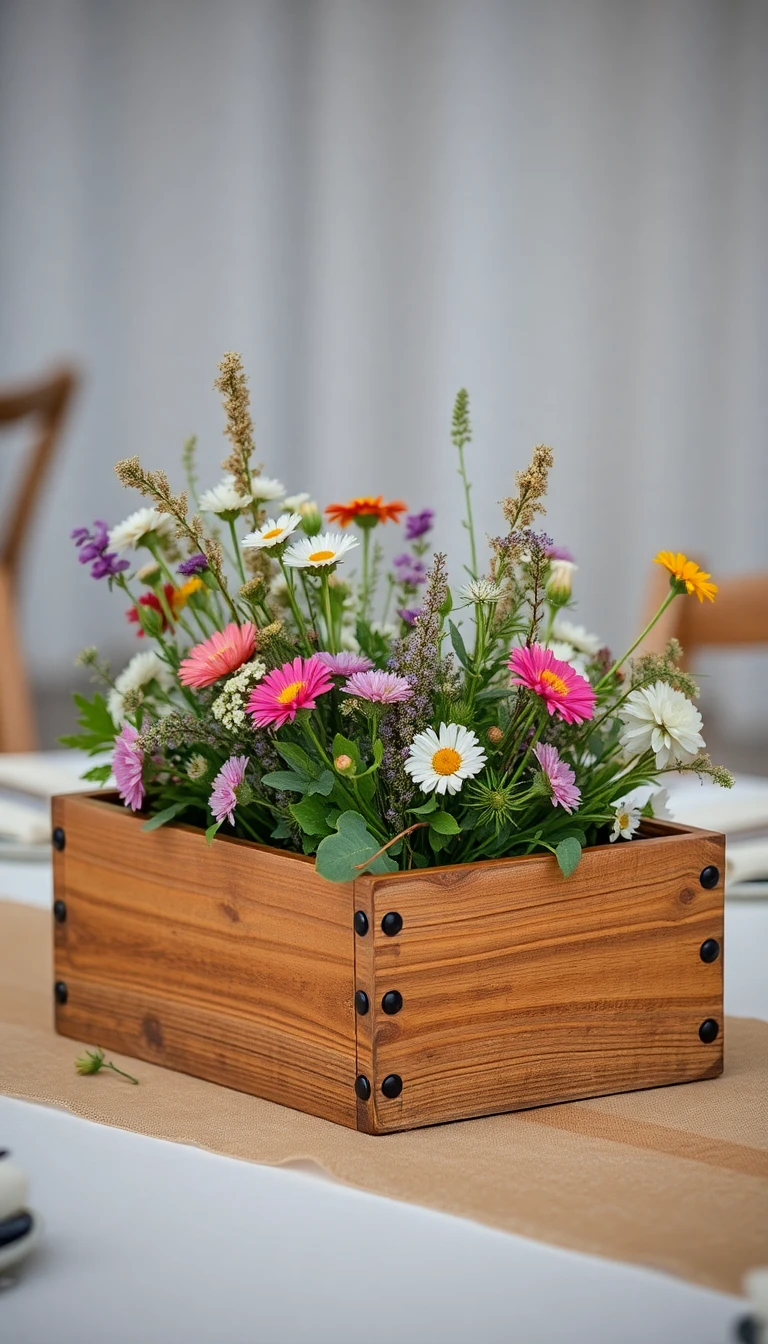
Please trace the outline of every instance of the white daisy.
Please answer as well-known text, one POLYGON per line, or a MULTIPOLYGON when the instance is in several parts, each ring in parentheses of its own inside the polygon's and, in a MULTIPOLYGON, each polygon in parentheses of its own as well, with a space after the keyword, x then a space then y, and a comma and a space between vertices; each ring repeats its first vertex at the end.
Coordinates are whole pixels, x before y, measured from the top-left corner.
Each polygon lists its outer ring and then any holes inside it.
POLYGON ((283 558, 286 565, 298 568, 323 568, 338 563, 348 552, 359 544, 356 538, 350 534, 345 535, 327 532, 313 537, 302 537, 291 544, 286 551, 283 558))
POLYGON ((438 732, 430 728, 416 735, 412 742, 404 768, 423 792, 456 793, 460 790, 465 779, 473 777, 483 769, 486 761, 486 754, 480 745, 477 736, 472 730, 460 725, 440 723, 438 732))
POLYGON ((625 725, 619 744, 634 756, 651 750, 655 753, 657 769, 664 770, 674 765, 691 761, 705 745, 701 732, 702 720, 700 713, 682 692, 659 680, 654 685, 633 691, 619 710, 619 716, 625 725))
POLYGON ((310 499, 310 494, 307 492, 301 492, 290 496, 286 496, 284 502, 286 509, 292 512, 301 512, 302 508, 310 499))
POLYGON ((167 537, 172 534, 174 526, 173 521, 169 515, 160 513, 156 508, 141 508, 133 513, 121 523, 112 528, 109 534, 109 548, 119 553, 146 542, 147 538, 152 534, 157 537, 167 537))
POLYGON ((577 651, 594 656, 602 646, 601 638, 588 632, 584 626, 570 622, 558 615, 554 622, 552 633, 553 638, 568 643, 577 651))
POLYGON ((270 549, 282 543, 290 534, 294 532, 301 521, 301 516, 297 513, 282 513, 278 519, 267 519, 262 526, 245 536, 240 543, 244 549, 270 549))
POLYGON ((200 511, 213 513, 220 516, 228 514, 237 515, 246 506, 252 502, 252 497, 241 495, 234 477, 229 474, 216 486, 202 494, 199 500, 200 511))
POLYGON ((576 650, 570 643, 559 640, 550 640, 547 645, 556 658, 569 664, 582 676, 586 676, 586 670, 589 660, 585 654, 576 650))
POLYGON ((276 479, 263 476, 252 476, 251 481, 253 499, 260 502, 265 502, 283 499, 285 495, 285 488, 282 482, 276 479))
POLYGON ((610 841, 614 842, 620 838, 627 840, 632 839, 640 824, 641 812, 639 807, 631 805, 627 799, 613 805, 616 809, 610 841))
POLYGON ((487 577, 472 580, 458 591, 461 596, 471 602, 497 602, 501 596, 501 587, 487 577))
POLYGON ((128 692, 143 689, 154 680, 163 691, 169 690, 174 683, 174 678, 168 665, 152 649, 136 653, 115 680, 114 686, 109 692, 107 699, 108 711, 117 727, 121 726, 125 719, 124 697, 128 692))

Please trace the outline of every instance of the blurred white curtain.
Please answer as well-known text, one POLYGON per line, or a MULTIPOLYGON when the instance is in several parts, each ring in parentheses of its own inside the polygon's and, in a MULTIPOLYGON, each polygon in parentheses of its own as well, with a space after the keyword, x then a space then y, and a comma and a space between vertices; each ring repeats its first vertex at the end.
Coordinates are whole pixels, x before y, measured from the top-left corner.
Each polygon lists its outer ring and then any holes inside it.
MULTIPOLYGON (((79 359, 88 380, 29 555, 25 627, 39 677, 64 677, 79 646, 98 642, 121 654, 135 646, 115 602, 75 564, 68 529, 102 515, 114 522, 136 505, 112 477, 113 460, 137 451, 146 464, 173 468, 184 436, 196 430, 209 477, 223 454, 220 411, 211 384, 222 350, 241 349, 250 370, 259 443, 270 472, 326 501, 358 491, 379 491, 439 510, 438 538, 459 570, 461 498, 448 433, 453 395, 462 383, 471 391, 475 437, 471 453, 479 527, 498 531, 497 503, 537 440, 553 443, 557 456, 547 527, 578 556, 581 617, 617 645, 633 628, 650 559, 658 547, 689 548, 719 574, 766 564, 766 357, 768 353, 768 7, 763 0, 391 0, 112 0, 0 0, 0 380, 24 374, 63 354, 79 359)), ((742 715, 765 700, 739 694, 742 715)))

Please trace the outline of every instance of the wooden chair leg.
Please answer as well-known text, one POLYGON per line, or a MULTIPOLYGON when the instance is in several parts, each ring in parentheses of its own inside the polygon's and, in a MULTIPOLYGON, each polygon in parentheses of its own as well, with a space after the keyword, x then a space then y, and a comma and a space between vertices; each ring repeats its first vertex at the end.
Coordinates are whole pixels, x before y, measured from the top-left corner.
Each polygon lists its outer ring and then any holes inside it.
POLYGON ((0 752, 23 752, 37 750, 34 712, 31 693, 24 666, 9 572, 0 568, 0 752))

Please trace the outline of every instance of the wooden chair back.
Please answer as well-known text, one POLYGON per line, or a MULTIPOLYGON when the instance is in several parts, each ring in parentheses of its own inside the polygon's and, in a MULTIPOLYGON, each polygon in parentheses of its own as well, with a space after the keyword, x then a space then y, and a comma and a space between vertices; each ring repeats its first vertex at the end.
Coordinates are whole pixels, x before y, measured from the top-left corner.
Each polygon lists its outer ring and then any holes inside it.
MULTIPOLYGON (((744 647, 757 644, 768 644, 768 571, 717 579, 718 592, 714 603, 700 602, 693 596, 674 600, 638 652, 662 652, 671 638, 678 638, 683 648, 683 666, 690 668, 698 649, 714 647, 744 647)), ((647 623, 658 609, 669 589, 669 574, 661 566, 655 565, 646 590, 643 624, 647 623)))
POLYGON ((78 381, 76 373, 68 368, 60 368, 40 380, 14 390, 0 391, 0 431, 30 421, 32 437, 14 497, 3 500, 2 535, 0 539, 0 721, 0 752, 19 752, 35 750, 37 739, 31 686, 20 641, 18 614, 18 578, 23 551, 43 482, 57 446, 68 409, 78 381))

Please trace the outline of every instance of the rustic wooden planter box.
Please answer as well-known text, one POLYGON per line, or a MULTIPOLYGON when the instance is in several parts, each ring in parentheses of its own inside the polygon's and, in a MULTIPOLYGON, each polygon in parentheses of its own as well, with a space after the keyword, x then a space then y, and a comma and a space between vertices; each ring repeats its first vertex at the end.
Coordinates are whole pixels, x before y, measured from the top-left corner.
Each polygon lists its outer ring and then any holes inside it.
POLYGON ((53 800, 54 833, 56 1027, 64 1035, 195 1075, 374 1134, 610 1093, 714 1077, 722 1072, 723 836, 664 823, 648 823, 645 839, 587 849, 576 872, 566 881, 549 855, 360 878, 347 885, 331 885, 316 874, 312 860, 231 838, 207 846, 202 832, 180 824, 149 832, 111 796, 73 795, 53 800))

